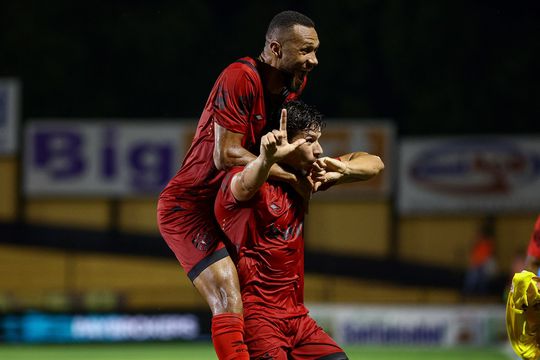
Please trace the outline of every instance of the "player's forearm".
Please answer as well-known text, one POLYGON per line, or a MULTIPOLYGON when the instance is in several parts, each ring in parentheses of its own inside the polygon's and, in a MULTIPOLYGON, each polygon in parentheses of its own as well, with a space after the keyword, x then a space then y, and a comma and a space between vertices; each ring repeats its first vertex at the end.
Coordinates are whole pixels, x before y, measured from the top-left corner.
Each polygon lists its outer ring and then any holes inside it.
POLYGON ((231 146, 221 152, 216 152, 214 155, 214 159, 216 167, 220 170, 224 170, 226 171, 236 166, 244 166, 255 159, 257 157, 249 151, 244 148, 240 146, 231 146))
POLYGON ((343 175, 338 181, 338 183, 350 182, 367 180, 379 174, 384 168, 384 164, 379 156, 373 155, 363 152, 357 152, 349 154, 340 157, 341 161, 345 164, 345 168, 343 171, 343 175))
POLYGON ((235 166, 244 166, 257 157, 242 146, 242 141, 244 134, 233 132, 223 127, 219 126, 216 121, 214 125, 215 138, 215 142, 213 154, 214 164, 218 170, 228 170, 235 166))
POLYGON ((268 179, 273 163, 268 161, 264 155, 260 155, 252 161, 246 165, 242 172, 238 173, 233 179, 231 185, 231 191, 236 200, 241 201, 245 201, 251 199, 264 183, 268 179))

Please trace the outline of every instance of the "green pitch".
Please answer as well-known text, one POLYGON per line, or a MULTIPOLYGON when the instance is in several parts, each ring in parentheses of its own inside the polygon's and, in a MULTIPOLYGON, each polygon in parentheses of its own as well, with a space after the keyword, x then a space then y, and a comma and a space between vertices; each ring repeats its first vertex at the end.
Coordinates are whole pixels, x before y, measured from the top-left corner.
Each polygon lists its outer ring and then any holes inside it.
MULTIPOLYGON (((22 346, 4 345, 0 346, 0 359, 13 360, 155 360, 213 360, 217 359, 210 343, 167 343, 165 344, 120 344, 88 345, 32 345, 22 346)), ((486 360, 507 360, 511 358, 497 349, 489 348, 452 348, 448 349, 440 348, 394 347, 350 347, 346 349, 350 359, 411 360, 425 359, 434 360, 461 360, 465 359, 486 360)))

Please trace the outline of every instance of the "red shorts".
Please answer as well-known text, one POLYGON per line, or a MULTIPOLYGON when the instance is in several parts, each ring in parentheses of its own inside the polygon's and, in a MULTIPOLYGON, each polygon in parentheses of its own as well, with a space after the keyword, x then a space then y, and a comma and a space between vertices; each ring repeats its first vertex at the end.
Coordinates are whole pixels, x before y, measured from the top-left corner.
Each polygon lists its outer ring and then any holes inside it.
POLYGON ((285 319, 265 315, 248 316, 244 319, 245 333, 245 342, 248 347, 251 359, 280 360, 300 359, 302 360, 329 359, 341 360, 347 358, 344 352, 327 333, 324 332, 310 316, 306 315, 285 319))
POLYGON ((226 237, 216 223, 213 210, 213 204, 198 203, 187 201, 173 201, 161 199, 158 202, 158 209, 157 216, 160 233, 192 281, 207 267, 219 260, 229 256, 226 246, 228 242, 226 237))

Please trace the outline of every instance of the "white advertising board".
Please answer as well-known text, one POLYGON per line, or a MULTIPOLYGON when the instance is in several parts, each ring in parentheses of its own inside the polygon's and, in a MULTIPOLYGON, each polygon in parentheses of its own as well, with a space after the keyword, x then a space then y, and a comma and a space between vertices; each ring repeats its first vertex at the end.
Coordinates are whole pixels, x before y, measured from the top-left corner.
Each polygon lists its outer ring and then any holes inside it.
POLYGON ((398 306, 316 305, 308 306, 311 314, 319 323, 341 345, 421 345, 440 346, 473 345, 478 346, 493 345, 506 340, 505 315, 505 307, 500 305, 442 306, 398 306))
POLYGON ((418 139, 410 138, 403 140, 399 147, 399 173, 398 206, 401 214, 415 214, 479 212, 486 213, 525 211, 540 211, 540 137, 512 136, 499 137, 491 136, 483 137, 467 137, 418 139))
MULTIPOLYGON (((25 130, 24 175, 24 191, 27 196, 125 196, 154 195, 160 192, 177 171, 194 135, 196 124, 195 120, 159 121, 152 119, 131 122, 113 121, 105 122, 101 119, 76 119, 60 121, 42 119, 29 122, 25 130)), ((341 186, 327 193, 323 192, 317 195, 317 199, 353 199, 368 196, 386 196, 390 191, 390 166, 394 135, 394 129, 389 122, 372 122, 329 120, 321 141, 326 155, 335 156, 359 150, 380 155, 388 166, 381 176, 361 184, 349 184, 341 186)))
POLYGON ((189 141, 186 136, 192 137, 193 131, 192 121, 188 124, 149 120, 143 123, 111 122, 104 123, 93 120, 77 121, 48 121, 30 122, 25 132, 24 177, 24 190, 26 195, 90 195, 117 196, 155 194, 160 192, 179 167, 189 141))

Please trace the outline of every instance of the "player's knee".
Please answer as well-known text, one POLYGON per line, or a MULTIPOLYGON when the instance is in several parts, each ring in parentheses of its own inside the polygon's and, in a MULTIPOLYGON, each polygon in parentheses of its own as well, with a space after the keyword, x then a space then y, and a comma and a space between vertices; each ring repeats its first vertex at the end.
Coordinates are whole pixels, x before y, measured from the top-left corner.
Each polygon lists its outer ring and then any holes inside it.
POLYGON ((213 314, 215 315, 228 312, 231 313, 242 313, 243 309, 242 304, 241 295, 239 291, 233 287, 230 288, 226 286, 218 286, 212 294, 210 299, 207 299, 213 314))
POLYGON ((205 299, 214 315, 227 312, 238 313, 242 313, 242 303, 240 290, 236 270, 233 262, 227 257, 209 266, 200 273, 192 282, 205 299))
POLYGON ((222 301, 225 312, 242 313, 243 309, 241 295, 239 289, 234 289, 236 288, 232 287, 222 291, 222 301))

